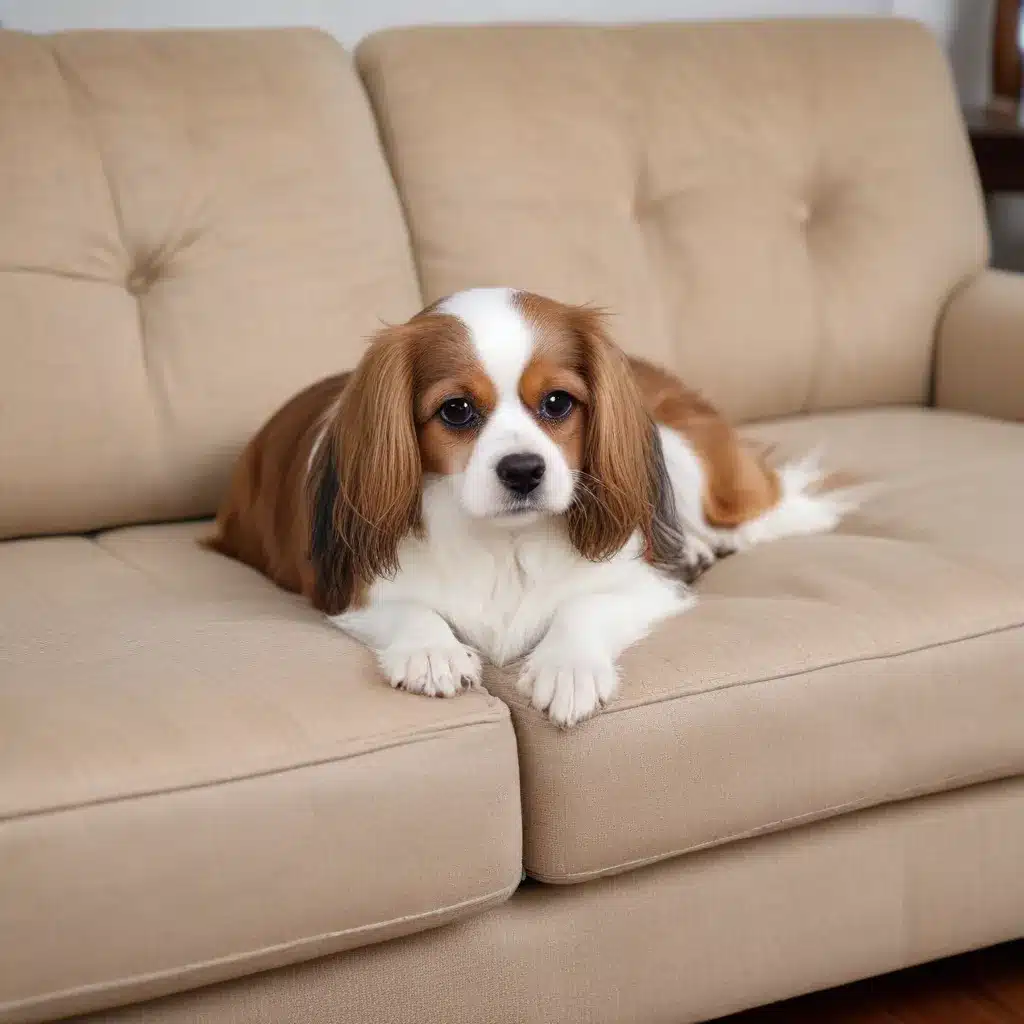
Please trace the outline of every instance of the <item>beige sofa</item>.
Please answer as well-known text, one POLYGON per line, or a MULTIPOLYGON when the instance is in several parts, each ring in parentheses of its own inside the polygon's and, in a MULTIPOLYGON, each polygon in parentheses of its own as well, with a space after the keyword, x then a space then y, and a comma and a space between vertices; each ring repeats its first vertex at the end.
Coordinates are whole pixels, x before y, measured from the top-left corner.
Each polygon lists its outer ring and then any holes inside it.
POLYGON ((41 1021, 78 1013, 113 1024, 527 1022, 681 1024, 1024 934, 1024 424, 1024 280, 990 270, 980 192, 942 54, 923 29, 894 20, 636 27, 406 30, 368 39, 354 63, 327 37, 310 32, 0 35, 0 852, 0 1022, 41 1021), (363 651, 257 574, 197 547, 239 447, 277 404, 310 380, 353 364, 372 329, 458 287, 498 282, 611 307, 620 343, 677 369, 756 435, 795 453, 825 441, 830 465, 882 484, 878 497, 832 536, 781 542, 721 562, 700 582, 701 605, 626 654, 622 698, 597 719, 564 734, 523 704, 503 674, 491 672, 486 693, 437 702, 390 691, 363 651))

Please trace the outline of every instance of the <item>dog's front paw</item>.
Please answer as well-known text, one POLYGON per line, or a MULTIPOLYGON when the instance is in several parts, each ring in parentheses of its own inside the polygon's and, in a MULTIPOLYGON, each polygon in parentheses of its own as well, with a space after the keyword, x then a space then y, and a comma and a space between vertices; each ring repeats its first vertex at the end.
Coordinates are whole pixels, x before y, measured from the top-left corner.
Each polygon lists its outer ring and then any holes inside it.
POLYGON ((717 558, 716 552, 708 542, 688 531, 684 536, 680 564, 684 581, 689 584, 694 582, 714 564, 717 558))
POLYGON ((722 559, 749 549, 750 544, 746 542, 742 527, 738 529, 718 529, 709 531, 708 543, 716 559, 722 559))
POLYGON ((423 648, 393 647, 380 652, 379 657, 383 669, 391 685, 396 688, 429 696, 450 697, 467 688, 474 689, 481 685, 482 668, 481 659, 475 651, 453 640, 450 644, 423 648))
POLYGON ((542 644, 528 658, 517 683, 518 692, 530 697, 532 706, 546 713, 556 726, 568 728, 590 717, 613 698, 617 687, 617 674, 615 664, 611 659, 599 654, 589 655, 577 650, 562 650, 547 648, 542 644))

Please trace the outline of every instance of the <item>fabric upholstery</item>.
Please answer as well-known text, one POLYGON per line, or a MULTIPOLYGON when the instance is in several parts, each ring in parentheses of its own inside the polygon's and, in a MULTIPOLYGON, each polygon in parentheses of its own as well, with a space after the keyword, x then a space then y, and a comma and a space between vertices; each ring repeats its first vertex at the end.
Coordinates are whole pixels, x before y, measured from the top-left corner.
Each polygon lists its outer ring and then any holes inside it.
POLYGON ((1024 546, 1020 541, 1020 510, 1024 502, 1024 426, 928 410, 903 409, 817 415, 761 427, 755 436, 776 442, 781 453, 803 453, 823 441, 830 465, 876 483, 883 490, 834 534, 775 542, 720 562, 700 582, 698 607, 665 624, 621 658, 622 695, 596 718, 569 732, 558 731, 515 692, 513 672, 492 673, 487 685, 511 705, 517 732, 523 790, 526 870, 545 882, 576 882, 713 845, 878 803, 1024 772, 1024 546))
MULTIPOLYGON (((1024 782, 990 780, 1024 771, 1024 553, 1019 542, 1024 427, 944 411, 861 411, 771 423, 754 432, 795 452, 828 439, 835 467, 880 480, 887 488, 835 536, 782 543, 723 562, 702 581, 703 603, 625 655, 622 700, 580 730, 560 734, 516 697, 508 674, 491 672, 487 693, 436 702, 390 691, 364 651, 258 575, 196 546, 203 524, 184 523, 0 543, 0 937, 0 1023, 94 1011, 93 1022, 550 1021, 689 1021, 1021 934, 1024 782), (538 878, 581 885, 516 887, 523 861, 538 878)), ((16 159, 0 159, 0 537, 64 533, 211 514, 237 451, 274 407, 308 381, 354 363, 379 320, 403 320, 428 299, 469 284, 511 284, 614 309, 613 332, 626 347, 677 369, 733 416, 749 419, 844 407, 924 402, 932 385, 934 337, 944 307, 937 392, 944 404, 1007 416, 1015 397, 983 367, 1013 367, 1017 283, 985 273, 985 217, 942 53, 921 27, 881 21, 584 28, 437 29, 389 33, 366 42, 359 58, 378 124, 346 55, 313 32, 0 34, 0 136, 16 159), (401 204, 376 136, 381 130, 401 204)))
POLYGON ((518 885, 521 871, 521 820, 515 742, 505 706, 484 694, 437 702, 395 692, 380 681, 370 657, 303 604, 244 567, 196 546, 197 527, 185 524, 104 539, 52 538, 0 543, 0 936, 0 1021, 47 1019, 301 960, 428 927, 501 901, 518 885), (167 573, 147 550, 167 549, 167 573))
POLYGON ((390 31, 364 41, 357 54, 405 207, 425 300, 471 285, 506 284, 614 310, 613 332, 627 349, 675 368, 732 416, 746 419, 847 406, 924 401, 928 394, 934 334, 941 306, 958 283, 985 263, 988 239, 976 174, 943 54, 928 30, 915 23, 875 19, 677 24, 617 28, 563 27, 432 28, 390 31))
POLYGON ((324 34, 300 32, 86 33, 39 37, 0 32, 0 133, 7 156, 0 163, 0 434, 0 536, 76 531, 121 523, 213 513, 238 450, 276 406, 308 382, 353 364, 380 319, 404 319, 420 306, 404 224, 363 91, 343 51, 324 34))
POLYGON ((1024 278, 1019 274, 996 270, 986 270, 955 295, 945 313, 938 338, 936 376, 936 403, 944 407, 1017 421, 1024 421, 1024 278))
POLYGON ((1024 879, 1018 854, 1024 843, 1024 780, 1017 779, 893 805, 671 861, 613 878, 575 887, 526 886, 499 908, 449 927, 89 1019, 88 1024, 235 1024, 424 1024, 438 1022, 485 1024, 684 1024, 1018 936, 1024 919, 1024 879))

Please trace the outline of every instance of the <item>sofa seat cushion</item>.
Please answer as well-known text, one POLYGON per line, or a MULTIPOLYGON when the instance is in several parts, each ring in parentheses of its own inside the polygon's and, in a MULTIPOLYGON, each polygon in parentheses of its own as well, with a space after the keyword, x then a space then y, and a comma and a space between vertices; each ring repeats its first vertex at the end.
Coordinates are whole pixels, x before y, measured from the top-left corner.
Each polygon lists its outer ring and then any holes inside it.
POLYGON ((249 570, 195 545, 200 526, 187 524, 100 536, 0 543, 0 935, 19 937, 0 956, 0 1020, 40 1019, 122 1003, 413 932, 489 906, 510 894, 521 878, 521 822, 515 741, 505 705, 483 693, 437 702, 393 691, 379 682, 370 658, 302 603, 249 570))
POLYGON ((882 491, 834 535, 779 541, 720 562, 697 585, 702 599, 695 609, 669 622, 623 656, 621 696, 606 711, 572 731, 559 731, 515 693, 513 672, 493 674, 488 685, 511 704, 520 750, 527 872, 544 881, 575 882, 842 812, 1024 771, 1024 551, 1020 524, 1024 499, 1024 426, 922 409, 890 409, 815 416, 757 427, 753 434, 795 454, 825 442, 828 464, 881 483, 882 491))

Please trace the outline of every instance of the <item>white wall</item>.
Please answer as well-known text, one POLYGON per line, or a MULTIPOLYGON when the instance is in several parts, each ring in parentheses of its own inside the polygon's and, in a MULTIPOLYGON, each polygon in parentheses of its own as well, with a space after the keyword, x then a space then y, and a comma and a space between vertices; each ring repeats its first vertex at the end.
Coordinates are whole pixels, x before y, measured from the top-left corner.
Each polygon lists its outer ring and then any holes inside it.
POLYGON ((781 15, 889 14, 893 0, 0 0, 0 20, 8 27, 36 31, 49 31, 62 28, 272 25, 297 24, 316 25, 327 29, 349 46, 363 36, 382 27, 420 23, 543 20, 623 21, 781 15))

